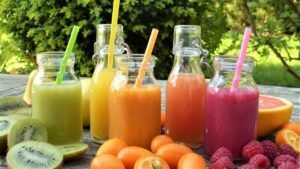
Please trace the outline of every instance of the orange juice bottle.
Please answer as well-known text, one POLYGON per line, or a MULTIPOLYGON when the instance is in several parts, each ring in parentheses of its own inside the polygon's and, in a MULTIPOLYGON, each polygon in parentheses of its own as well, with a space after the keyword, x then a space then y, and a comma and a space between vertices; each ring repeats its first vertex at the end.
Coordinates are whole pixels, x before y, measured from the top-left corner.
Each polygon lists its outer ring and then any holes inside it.
MULTIPOLYGON (((95 45, 95 52, 97 57, 92 58, 97 61, 97 65, 94 72, 91 82, 90 107, 90 131, 94 142, 102 143, 107 140, 108 136, 108 93, 111 82, 116 74, 116 69, 107 69, 108 49, 109 39, 110 35, 111 25, 109 24, 102 24, 97 26, 97 37, 95 45)), ((118 25, 115 46, 115 52, 114 57, 120 56, 122 52, 123 46, 122 48, 123 38, 123 29, 121 25, 118 25)))
POLYGON ((161 93, 160 86, 157 84, 153 74, 154 60, 152 59, 147 65, 146 75, 143 80, 143 85, 140 87, 133 87, 138 74, 143 55, 132 55, 132 57, 124 57, 118 58, 118 72, 112 83, 109 94, 109 138, 122 138, 128 145, 135 146, 140 146, 149 149, 151 141, 156 135, 160 134, 160 124, 161 102, 161 93))
POLYGON ((200 27, 193 25, 180 25, 175 27, 173 52, 175 56, 175 62, 172 71, 169 76, 166 91, 166 119, 165 130, 166 134, 176 141, 183 142, 192 147, 195 148, 199 147, 203 141, 204 129, 204 109, 206 85, 205 79, 200 67, 200 56, 204 53, 200 45, 200 27))

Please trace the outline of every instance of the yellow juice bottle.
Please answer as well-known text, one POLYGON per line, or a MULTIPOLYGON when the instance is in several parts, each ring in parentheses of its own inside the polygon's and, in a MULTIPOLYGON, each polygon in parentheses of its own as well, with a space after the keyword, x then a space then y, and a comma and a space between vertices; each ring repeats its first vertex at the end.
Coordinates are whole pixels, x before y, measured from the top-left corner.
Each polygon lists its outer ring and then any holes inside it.
POLYGON ((116 75, 116 71, 115 69, 111 69, 103 68, 103 66, 99 65, 98 65, 95 70, 91 83, 90 107, 90 130, 93 140, 100 143, 104 142, 108 137, 108 94, 111 82, 115 76, 116 75))
MULTIPOLYGON (((94 45, 95 54, 93 57, 94 61, 97 61, 97 65, 94 72, 91 82, 90 107, 90 130, 93 141, 98 143, 102 143, 108 139, 108 94, 110 85, 116 74, 116 70, 110 66, 108 69, 108 59, 109 47, 111 28, 111 24, 101 24, 97 26, 97 32, 96 41, 94 45)), ((123 43, 124 43, 123 32, 123 26, 118 24, 117 28, 116 37, 114 47, 114 55, 112 55, 113 58, 121 56, 124 50, 123 43)))

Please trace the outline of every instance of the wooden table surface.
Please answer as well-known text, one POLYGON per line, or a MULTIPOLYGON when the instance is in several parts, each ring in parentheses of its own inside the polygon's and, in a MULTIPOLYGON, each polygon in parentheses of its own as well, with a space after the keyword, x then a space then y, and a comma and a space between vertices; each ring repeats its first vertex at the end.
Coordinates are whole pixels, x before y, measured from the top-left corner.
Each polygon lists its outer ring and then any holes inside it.
MULTIPOLYGON (((276 86, 265 86, 259 85, 260 94, 266 94, 285 98, 291 101, 294 105, 294 109, 292 117, 292 120, 300 122, 300 88, 274 87, 276 86)), ((14 75, 0 74, 0 97, 7 96, 22 96, 24 92, 26 86, 28 75, 14 75)), ((78 159, 68 162, 63 163, 63 169, 85 169, 89 168, 90 163, 96 152, 99 146, 98 144, 92 142, 89 132, 89 129, 85 128, 84 131, 83 141, 89 145, 89 149, 84 156, 78 159)), ((162 88, 162 109, 164 112, 165 94, 165 89, 166 81, 159 80, 159 82, 162 88)), ((6 168, 5 154, 0 154, 0 168, 6 168)))

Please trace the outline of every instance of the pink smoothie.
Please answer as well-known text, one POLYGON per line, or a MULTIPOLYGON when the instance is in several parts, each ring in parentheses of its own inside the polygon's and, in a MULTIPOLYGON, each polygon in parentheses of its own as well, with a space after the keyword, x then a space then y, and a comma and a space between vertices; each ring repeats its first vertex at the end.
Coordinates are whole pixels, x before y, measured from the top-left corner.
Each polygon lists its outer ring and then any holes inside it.
POLYGON ((234 157, 237 158, 241 156, 243 146, 256 138, 256 127, 258 115, 258 101, 259 95, 258 91, 250 91, 246 89, 239 89, 235 92, 230 92, 230 88, 226 88, 215 90, 209 88, 206 93, 205 128, 205 140, 204 145, 205 151, 208 155, 212 155, 218 148, 225 147, 232 151, 234 157))

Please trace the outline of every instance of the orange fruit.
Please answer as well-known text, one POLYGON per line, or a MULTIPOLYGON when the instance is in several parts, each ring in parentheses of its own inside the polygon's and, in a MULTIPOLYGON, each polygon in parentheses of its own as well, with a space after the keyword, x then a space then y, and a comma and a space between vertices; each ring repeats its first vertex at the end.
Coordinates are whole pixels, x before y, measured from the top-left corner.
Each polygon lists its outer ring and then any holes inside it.
POLYGON ((154 138, 151 143, 151 151, 155 153, 157 151, 160 146, 171 143, 174 143, 174 141, 169 137, 165 135, 159 135, 155 137, 154 138))
POLYGON ((180 159, 178 165, 178 169, 205 169, 207 168, 205 159, 201 156, 195 153, 190 153, 183 155, 180 159))
POLYGON ((154 154, 146 149, 139 147, 134 146, 130 146, 123 149, 119 152, 117 157, 125 164, 126 168, 127 169, 133 169, 136 162, 140 157, 145 156, 153 156, 154 154))
POLYGON ((300 135, 300 123, 294 122, 289 122, 285 124, 282 129, 287 129, 291 130, 295 132, 299 135, 300 135))
POLYGON ((188 147, 184 145, 174 143, 170 143, 170 144, 163 145, 157 150, 156 155, 164 159, 168 163, 171 168, 177 168, 178 164, 179 161, 182 156, 188 153, 192 153, 193 151, 188 147))
POLYGON ((292 113, 293 105, 292 103, 285 99, 266 95, 260 95, 259 100, 259 110, 257 128, 257 135, 258 137, 262 137, 267 136, 272 134, 278 130, 286 123, 289 121, 292 113))
POLYGON ((152 155, 154 156, 148 156, 140 157, 136 162, 134 166, 134 169, 170 169, 170 168, 166 161, 163 159, 159 157, 152 155))
POLYGON ((109 154, 117 156, 117 155, 119 152, 121 150, 126 147, 127 147, 127 145, 124 140, 116 138, 112 139, 111 139, 103 143, 99 148, 96 154, 96 156, 102 155, 105 154, 109 154))
POLYGON ((105 155, 100 155, 94 158, 91 163, 90 169, 126 169, 124 164, 123 164, 121 160, 120 160, 115 156, 108 154, 103 154, 105 155))
POLYGON ((294 150, 298 153, 300 153, 300 135, 299 135, 295 132, 291 130, 287 129, 284 129, 279 132, 278 133, 276 136, 275 141, 278 146, 280 146, 282 144, 287 144, 294 148, 294 150))

